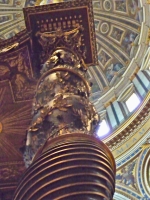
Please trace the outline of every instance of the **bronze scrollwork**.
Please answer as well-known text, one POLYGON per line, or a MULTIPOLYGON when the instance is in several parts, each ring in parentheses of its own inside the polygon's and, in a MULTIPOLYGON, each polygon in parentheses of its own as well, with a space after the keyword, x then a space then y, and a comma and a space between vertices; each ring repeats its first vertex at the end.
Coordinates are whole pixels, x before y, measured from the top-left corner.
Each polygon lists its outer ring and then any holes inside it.
POLYGON ((4 48, 0 50, 0 53, 4 53, 10 50, 19 46, 19 43, 17 42, 13 44, 4 48))
MULTIPOLYGON (((99 124, 99 117, 93 106, 88 99, 89 95, 90 86, 86 78, 86 67, 83 61, 78 55, 73 53, 73 52, 63 48, 64 49, 58 49, 52 53, 52 54, 43 65, 41 72, 41 77, 38 84, 34 100, 33 107, 33 119, 30 127, 28 131, 28 146, 24 156, 27 167, 31 162, 31 160, 37 151, 45 142, 49 138, 56 137, 63 134, 67 134, 75 132, 75 131, 87 134, 94 134, 95 127, 99 124)), ((75 38, 79 30, 78 28, 70 32, 65 33, 61 33, 61 36, 66 38, 72 34, 75 38)), ((41 35, 42 37, 51 38, 55 38, 46 33, 41 35)))

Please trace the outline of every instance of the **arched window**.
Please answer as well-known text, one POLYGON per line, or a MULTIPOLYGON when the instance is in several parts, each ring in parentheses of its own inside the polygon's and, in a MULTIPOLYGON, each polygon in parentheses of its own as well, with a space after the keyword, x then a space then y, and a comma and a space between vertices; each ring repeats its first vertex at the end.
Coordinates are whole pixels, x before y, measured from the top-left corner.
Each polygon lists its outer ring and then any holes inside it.
POLYGON ((110 131, 110 128, 106 120, 104 119, 100 122, 99 127, 97 133, 97 134, 99 137, 103 137, 107 135, 110 131))
POLYGON ((126 101, 127 102, 125 102, 127 107, 129 111, 129 112, 133 112, 139 105, 141 102, 138 96, 138 94, 137 96, 134 92, 126 101))

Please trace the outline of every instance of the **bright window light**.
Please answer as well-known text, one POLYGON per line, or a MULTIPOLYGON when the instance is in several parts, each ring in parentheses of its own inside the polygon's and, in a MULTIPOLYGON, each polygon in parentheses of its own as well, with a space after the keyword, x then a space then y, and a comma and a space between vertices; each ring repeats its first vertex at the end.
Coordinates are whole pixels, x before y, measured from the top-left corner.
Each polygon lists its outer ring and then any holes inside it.
POLYGON ((131 112, 137 108, 140 103, 140 99, 138 97, 134 92, 126 102, 126 104, 130 112, 131 112))
POLYGON ((101 123, 99 124, 99 128, 97 132, 97 134, 99 137, 104 136, 109 133, 110 129, 106 122, 107 121, 103 119, 101 123))

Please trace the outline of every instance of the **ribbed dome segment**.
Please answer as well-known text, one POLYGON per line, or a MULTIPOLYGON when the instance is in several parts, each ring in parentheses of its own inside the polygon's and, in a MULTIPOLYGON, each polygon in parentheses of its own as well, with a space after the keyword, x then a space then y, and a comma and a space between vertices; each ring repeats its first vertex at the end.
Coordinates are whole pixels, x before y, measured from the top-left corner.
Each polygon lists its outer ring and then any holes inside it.
POLYGON ((69 200, 67 199, 74 200, 85 199, 89 200, 93 199, 94 200, 112 199, 114 193, 115 183, 115 165, 114 160, 111 153, 105 145, 100 141, 91 136, 83 134, 77 134, 73 134, 63 135, 48 141, 44 149, 40 153, 40 154, 33 163, 27 170, 22 179, 18 187, 15 195, 14 200, 69 200))

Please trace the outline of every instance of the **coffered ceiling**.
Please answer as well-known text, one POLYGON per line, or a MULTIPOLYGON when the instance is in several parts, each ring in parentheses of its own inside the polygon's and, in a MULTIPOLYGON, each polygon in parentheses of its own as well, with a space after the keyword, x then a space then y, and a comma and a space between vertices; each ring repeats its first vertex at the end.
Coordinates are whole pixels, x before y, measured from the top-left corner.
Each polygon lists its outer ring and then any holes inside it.
MULTIPOLYGON (((90 68, 88 74, 89 78, 93 83, 92 92, 92 96, 91 98, 93 102, 97 102, 103 95, 108 93, 112 87, 115 87, 115 93, 120 92, 117 87, 119 83, 126 86, 127 85, 123 83, 128 80, 131 74, 130 69, 134 70, 136 67, 141 65, 142 60, 141 55, 145 53, 148 47, 147 36, 148 38, 149 20, 148 22, 149 11, 147 6, 146 1, 136 0, 122 0, 118 1, 108 0, 93 0, 94 18, 95 18, 94 22, 95 24, 98 58, 98 65, 94 66, 90 68)), ((45 0, 41 1, 27 0, 0 0, 0 39, 4 40, 12 37, 19 32, 25 29, 25 25, 24 20, 22 9, 24 7, 50 3, 57 2, 62 2, 57 0, 51 1, 45 0)))

